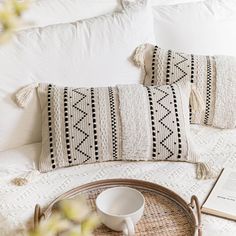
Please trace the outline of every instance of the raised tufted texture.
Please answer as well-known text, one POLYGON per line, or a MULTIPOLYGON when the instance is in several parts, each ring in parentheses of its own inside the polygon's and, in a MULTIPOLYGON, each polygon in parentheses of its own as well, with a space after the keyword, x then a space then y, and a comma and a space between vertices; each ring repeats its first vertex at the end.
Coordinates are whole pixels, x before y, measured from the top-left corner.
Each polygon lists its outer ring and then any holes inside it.
MULTIPOLYGON (((32 219, 33 210, 36 203, 45 206, 56 197, 66 191, 79 185, 96 180, 112 178, 130 178, 141 179, 157 183, 167 187, 173 190, 182 196, 186 201, 190 200, 191 195, 196 194, 202 203, 213 185, 215 180, 196 180, 195 175, 194 166, 186 163, 154 162, 116 162, 92 164, 67 168, 44 174, 40 174, 36 179, 27 185, 22 187, 17 187, 10 184, 11 179, 33 168, 35 161, 40 156, 41 143, 28 145, 17 149, 1 152, 0 155, 1 164, 0 179, 0 236, 7 235, 11 236, 14 235, 13 230, 22 228, 28 220, 32 219)), ((201 158, 212 166, 218 173, 222 167, 228 166, 236 168, 236 130, 222 130, 205 127, 200 127, 196 125, 192 127, 192 131, 195 141, 200 148, 201 158)), ((203 215, 203 229, 204 235, 225 236, 231 236, 235 235, 236 229, 236 222, 231 221, 211 216, 203 215)))

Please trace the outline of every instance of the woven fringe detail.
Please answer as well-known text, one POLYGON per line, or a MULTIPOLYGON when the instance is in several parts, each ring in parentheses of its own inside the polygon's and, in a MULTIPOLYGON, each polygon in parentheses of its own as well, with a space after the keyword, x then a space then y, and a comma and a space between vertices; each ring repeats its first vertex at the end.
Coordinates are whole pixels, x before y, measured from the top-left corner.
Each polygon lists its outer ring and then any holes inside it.
POLYGON ((38 170, 34 170, 29 172, 28 172, 25 174, 21 176, 17 177, 13 179, 12 179, 11 183, 17 186, 22 186, 27 184, 31 182, 37 178, 40 173, 38 170))
POLYGON ((192 111, 195 112, 200 112, 205 110, 205 105, 203 99, 201 95, 197 89, 195 85, 192 85, 191 87, 190 102, 191 108, 192 106, 192 111))
POLYGON ((34 90, 34 89, 38 87, 38 83, 34 83, 30 84, 24 87, 18 91, 15 95, 16 103, 19 107, 24 108, 30 101, 32 97, 34 90))
POLYGON ((192 148, 188 149, 188 157, 187 162, 188 162, 192 163, 196 165, 196 178, 200 180, 203 179, 208 179, 215 178, 213 171, 206 163, 202 162, 199 161, 199 155, 196 150, 197 150, 193 142, 191 141, 190 140, 192 140, 191 137, 187 137, 191 139, 189 139, 188 143, 189 147, 191 147, 192 148))
POLYGON ((198 162, 197 164, 196 162, 197 168, 197 179, 209 179, 214 177, 214 176, 211 169, 207 164, 202 162, 198 162))
POLYGON ((143 44, 139 46, 135 49, 134 57, 133 55, 133 61, 136 66, 142 68, 144 68, 144 51, 146 47, 147 44, 143 44))

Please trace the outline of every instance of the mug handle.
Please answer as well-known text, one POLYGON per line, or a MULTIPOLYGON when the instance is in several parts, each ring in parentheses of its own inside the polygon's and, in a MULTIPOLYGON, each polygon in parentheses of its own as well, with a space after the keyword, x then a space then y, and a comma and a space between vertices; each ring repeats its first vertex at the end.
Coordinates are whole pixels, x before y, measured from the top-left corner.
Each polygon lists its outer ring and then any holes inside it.
POLYGON ((128 236, 134 236, 135 234, 135 230, 134 225, 131 219, 132 218, 127 218, 124 220, 123 227, 123 235, 128 236))

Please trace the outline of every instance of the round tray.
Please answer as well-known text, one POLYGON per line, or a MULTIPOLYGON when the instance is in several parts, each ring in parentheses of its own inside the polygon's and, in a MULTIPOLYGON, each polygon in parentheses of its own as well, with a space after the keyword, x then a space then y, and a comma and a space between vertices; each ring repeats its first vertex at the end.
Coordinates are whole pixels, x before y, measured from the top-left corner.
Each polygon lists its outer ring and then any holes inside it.
MULTIPOLYGON (((37 227, 41 220, 46 220, 50 215, 53 210, 55 204, 62 199, 79 197, 79 195, 83 195, 92 209, 95 210, 95 202, 97 195, 105 189, 117 186, 128 186, 141 191, 145 198, 145 210, 142 218, 136 227, 136 235, 155 235, 162 236, 166 235, 185 236, 202 235, 201 224, 201 215, 198 200, 196 196, 192 196, 190 203, 185 202, 182 198, 172 191, 166 188, 156 184, 140 180, 126 179, 112 179, 110 180, 103 180, 90 183, 77 187, 61 195, 48 205, 48 206, 43 212, 38 204, 37 206, 36 204, 34 218, 34 226, 37 227), (196 211, 196 215, 194 212, 194 207, 196 211)), ((97 236, 104 235, 122 235, 121 233, 112 231, 102 225, 93 234, 97 236)))

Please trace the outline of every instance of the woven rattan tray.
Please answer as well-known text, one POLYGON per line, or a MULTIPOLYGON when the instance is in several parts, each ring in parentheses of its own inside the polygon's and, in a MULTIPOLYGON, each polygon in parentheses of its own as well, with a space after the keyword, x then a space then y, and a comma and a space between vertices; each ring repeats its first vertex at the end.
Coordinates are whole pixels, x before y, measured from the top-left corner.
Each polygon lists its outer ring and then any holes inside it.
MULTIPOLYGON (((53 210, 55 204, 59 201, 66 198, 74 198, 83 195, 87 200, 91 208, 95 210, 95 199, 99 193, 108 188, 116 186, 128 186, 136 189, 142 192, 145 198, 145 210, 142 218, 136 227, 136 235, 142 236, 146 235, 171 236, 191 236, 195 235, 202 236, 201 227, 201 215, 198 200, 196 196, 192 196, 189 204, 183 200, 180 196, 168 189, 159 185, 145 181, 129 179, 112 179, 110 180, 102 180, 86 184, 73 189, 61 195, 52 202, 49 205, 43 212, 38 204, 37 206, 36 204, 34 218, 34 225, 37 226, 41 220, 46 220, 50 215, 53 210), (196 211, 196 214, 193 212, 196 211)), ((104 226, 100 226, 93 235, 99 236, 112 235, 117 236, 122 235, 118 232, 115 232, 110 230, 104 226)))

